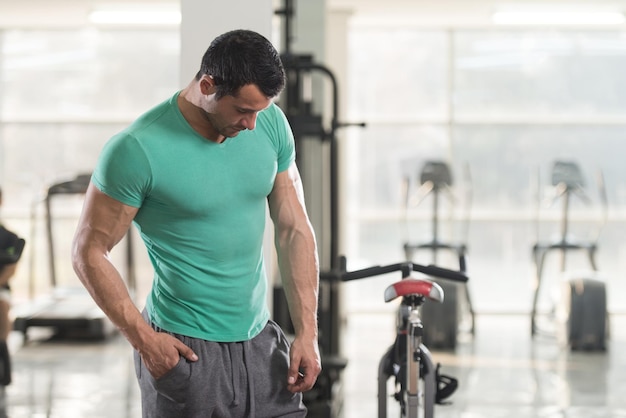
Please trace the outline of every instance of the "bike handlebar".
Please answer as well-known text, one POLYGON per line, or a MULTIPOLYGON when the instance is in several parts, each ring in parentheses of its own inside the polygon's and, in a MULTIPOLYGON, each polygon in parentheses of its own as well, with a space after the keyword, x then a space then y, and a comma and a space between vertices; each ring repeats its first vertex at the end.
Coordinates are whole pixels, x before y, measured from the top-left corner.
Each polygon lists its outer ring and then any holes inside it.
POLYGON ((409 275, 411 271, 421 272, 427 275, 463 283, 467 282, 470 279, 462 272, 448 269, 432 265, 422 265, 409 262, 378 266, 374 266, 363 269, 347 272, 342 272, 334 275, 339 281, 348 281, 375 276, 389 273, 397 271, 402 271, 405 276, 409 275))

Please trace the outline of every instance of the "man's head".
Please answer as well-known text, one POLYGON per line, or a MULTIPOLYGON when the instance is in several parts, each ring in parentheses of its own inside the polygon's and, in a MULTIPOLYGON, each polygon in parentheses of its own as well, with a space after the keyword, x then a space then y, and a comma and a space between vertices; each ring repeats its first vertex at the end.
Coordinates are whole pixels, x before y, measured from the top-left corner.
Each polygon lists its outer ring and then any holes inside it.
POLYGON ((201 67, 196 76, 196 80, 200 80, 204 74, 215 80, 217 100, 227 95, 236 95, 243 86, 250 84, 255 84, 266 97, 273 98, 281 92, 285 85, 285 72, 278 53, 271 43, 263 36, 255 32, 247 30, 235 30, 223 34, 214 39, 202 58, 201 67))

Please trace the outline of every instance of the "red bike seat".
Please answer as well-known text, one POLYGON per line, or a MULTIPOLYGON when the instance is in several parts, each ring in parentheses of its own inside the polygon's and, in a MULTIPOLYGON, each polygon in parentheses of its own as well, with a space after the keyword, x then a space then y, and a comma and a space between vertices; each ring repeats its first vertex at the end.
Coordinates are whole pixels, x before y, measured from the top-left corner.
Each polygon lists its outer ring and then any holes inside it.
POLYGON ((385 302, 390 302, 398 297, 410 295, 417 295, 429 298, 431 300, 443 303, 444 295, 443 289, 435 282, 425 279, 417 279, 408 277, 387 287, 384 293, 385 302))

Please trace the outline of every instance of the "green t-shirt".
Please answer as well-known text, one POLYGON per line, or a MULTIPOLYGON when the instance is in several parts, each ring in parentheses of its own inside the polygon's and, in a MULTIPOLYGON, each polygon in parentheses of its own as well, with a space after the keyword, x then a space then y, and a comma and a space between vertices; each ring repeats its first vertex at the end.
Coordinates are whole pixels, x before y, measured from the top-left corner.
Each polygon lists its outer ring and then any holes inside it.
POLYGON ((129 127, 109 140, 103 149, 91 180, 101 191, 124 204, 139 208, 134 221, 142 236, 154 269, 154 281, 145 306, 151 319, 160 327, 171 332, 211 341, 227 342, 247 340, 256 336, 262 330, 270 316, 266 301, 267 283, 263 260, 263 241, 266 217, 266 203, 277 173, 286 170, 295 159, 294 140, 286 118, 278 106, 273 105, 258 114, 256 128, 252 131, 246 130, 220 144, 210 141, 196 133, 183 117, 178 107, 176 95, 143 115, 129 127))

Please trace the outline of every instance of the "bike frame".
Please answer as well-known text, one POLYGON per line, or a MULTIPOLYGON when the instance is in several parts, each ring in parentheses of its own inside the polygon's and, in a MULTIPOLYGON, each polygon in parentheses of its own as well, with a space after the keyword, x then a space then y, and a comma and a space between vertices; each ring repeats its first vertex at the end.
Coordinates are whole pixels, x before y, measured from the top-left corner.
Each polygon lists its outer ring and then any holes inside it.
POLYGON ((420 366, 421 362, 421 345, 423 333, 423 328, 419 313, 419 307, 421 303, 413 301, 422 298, 404 298, 414 302, 409 302, 410 308, 408 316, 404 330, 407 334, 406 343, 406 362, 405 367, 407 372, 406 374, 404 402, 408 418, 417 418, 420 401, 420 395, 419 380, 421 376, 420 366))
MULTIPOLYGON (((451 270, 432 265, 426 266, 409 262, 367 268, 339 274, 337 278, 341 281, 347 281, 376 276, 397 271, 402 272, 402 279, 386 288, 384 296, 386 303, 402 296, 402 301, 399 309, 398 328, 398 335, 407 337, 401 348, 400 358, 404 360, 400 367, 400 376, 404 376, 404 380, 401 384, 398 399, 401 404, 401 418, 433 418, 437 387, 436 369, 429 351, 422 343, 423 325, 420 316, 420 306, 428 299, 439 302, 443 301, 443 291, 439 285, 429 280, 412 278, 411 273, 415 271, 431 276, 459 282, 467 282, 468 278, 463 272, 451 270), (428 372, 425 376, 421 372, 421 361, 428 372), (424 389, 420 389, 420 380, 424 381, 424 389), (419 414, 421 403, 423 415, 419 414)), ((386 386, 389 375, 384 371, 395 344, 383 357, 379 365, 378 396, 378 418, 387 417, 387 393, 386 386)))

